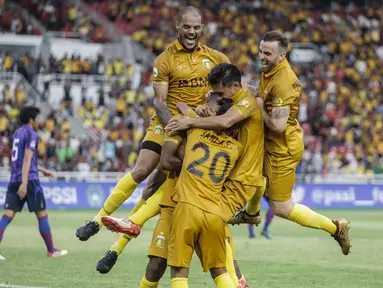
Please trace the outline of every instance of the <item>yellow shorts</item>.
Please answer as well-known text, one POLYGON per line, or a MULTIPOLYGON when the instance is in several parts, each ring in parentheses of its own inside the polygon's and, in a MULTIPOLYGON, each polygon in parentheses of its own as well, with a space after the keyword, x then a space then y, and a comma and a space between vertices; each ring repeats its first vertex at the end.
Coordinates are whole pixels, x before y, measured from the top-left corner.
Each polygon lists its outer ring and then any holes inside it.
POLYGON ((172 217, 174 208, 170 207, 162 207, 161 210, 159 219, 153 233, 152 239, 148 253, 148 256, 153 256, 162 258, 167 259, 168 255, 169 234, 170 232, 172 221, 172 217))
POLYGON ((189 267, 193 253, 197 244, 200 248, 199 255, 202 259, 202 263, 204 270, 214 268, 226 267, 226 263, 225 224, 223 220, 220 216, 207 212, 193 205, 187 203, 179 202, 174 210, 168 250, 168 265, 176 267, 189 267))
POLYGON ((152 117, 151 121, 141 145, 141 149, 145 149, 153 151, 160 155, 164 141, 164 135, 165 135, 163 126, 159 121, 155 115, 154 117, 152 117))
POLYGON ((175 197, 176 190, 175 188, 178 178, 175 174, 175 172, 169 171, 167 173, 168 175, 163 187, 164 187, 164 193, 163 198, 160 205, 162 207, 176 207, 176 203, 174 199, 175 197))
POLYGON ((302 158, 304 150, 294 155, 277 155, 265 152, 264 165, 264 175, 267 179, 268 185, 266 192, 271 200, 284 202, 290 200, 293 189, 295 184, 296 168, 302 158))
POLYGON ((221 211, 223 219, 227 222, 235 213, 239 209, 243 208, 251 197, 252 197, 257 190, 258 186, 248 185, 242 184, 241 182, 234 180, 228 179, 224 182, 222 195, 221 199, 222 207, 221 211))

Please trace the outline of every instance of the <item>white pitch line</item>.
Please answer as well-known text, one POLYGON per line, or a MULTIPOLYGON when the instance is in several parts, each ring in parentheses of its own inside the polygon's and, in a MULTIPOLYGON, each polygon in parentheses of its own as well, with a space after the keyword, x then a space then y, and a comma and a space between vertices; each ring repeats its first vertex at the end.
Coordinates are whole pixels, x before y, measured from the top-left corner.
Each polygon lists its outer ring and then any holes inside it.
POLYGON ((20 286, 3 283, 0 283, 0 287, 15 288, 46 288, 48 287, 43 287, 27 286, 20 286))

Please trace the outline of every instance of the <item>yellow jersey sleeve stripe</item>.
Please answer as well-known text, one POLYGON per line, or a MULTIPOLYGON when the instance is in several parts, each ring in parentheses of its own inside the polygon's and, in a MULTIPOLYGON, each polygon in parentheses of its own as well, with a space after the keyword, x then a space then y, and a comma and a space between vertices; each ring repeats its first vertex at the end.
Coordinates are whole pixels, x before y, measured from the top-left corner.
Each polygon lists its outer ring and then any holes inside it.
POLYGON ((175 138, 167 137, 169 138, 165 138, 164 141, 171 142, 177 144, 178 144, 181 142, 177 139, 173 139, 175 138))
POLYGON ((153 81, 154 84, 167 84, 170 82, 164 81, 153 81))

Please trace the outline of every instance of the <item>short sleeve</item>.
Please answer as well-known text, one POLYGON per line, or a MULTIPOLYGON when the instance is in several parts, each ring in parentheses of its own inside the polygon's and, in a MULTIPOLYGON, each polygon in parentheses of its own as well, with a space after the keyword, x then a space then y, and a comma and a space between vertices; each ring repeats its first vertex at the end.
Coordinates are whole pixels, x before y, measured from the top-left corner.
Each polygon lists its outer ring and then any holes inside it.
POLYGON ((164 83, 168 83, 170 78, 169 58, 167 56, 166 52, 161 53, 156 59, 154 63, 153 72, 153 82, 159 84, 164 83))
POLYGON ((231 63, 231 62, 227 56, 225 54, 221 53, 220 52, 219 63, 231 63))
POLYGON ((237 101, 230 109, 230 110, 234 110, 240 113, 242 117, 242 119, 245 119, 250 117, 256 113, 257 109, 259 109, 259 107, 255 98, 254 97, 249 95, 237 101))
POLYGON ((293 104, 297 96, 299 96, 300 92, 300 87, 299 83, 297 84, 293 84, 289 81, 281 81, 280 84, 277 84, 273 87, 272 92, 273 97, 272 102, 272 107, 280 107, 289 106, 293 104))
POLYGON ((214 52, 214 57, 215 57, 218 64, 223 63, 231 63, 231 62, 228 57, 224 54, 218 51, 214 50, 215 54, 214 52))
POLYGON ((26 144, 25 149, 30 149, 28 150, 36 151, 37 149, 38 140, 38 136, 37 133, 32 132, 28 132, 26 136, 26 144))
POLYGON ((198 116, 194 110, 190 109, 185 113, 185 116, 187 116, 191 118, 195 118, 198 117, 198 116))

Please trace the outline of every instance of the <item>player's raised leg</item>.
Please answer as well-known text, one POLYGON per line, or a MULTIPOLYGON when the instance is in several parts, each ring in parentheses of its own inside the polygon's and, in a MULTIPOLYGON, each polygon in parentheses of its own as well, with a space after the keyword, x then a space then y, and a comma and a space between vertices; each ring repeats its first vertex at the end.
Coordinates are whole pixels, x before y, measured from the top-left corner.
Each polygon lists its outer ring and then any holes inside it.
MULTIPOLYGON (((133 219, 139 223, 138 228, 142 227, 146 221, 159 214, 160 207, 159 206, 159 202, 162 200, 163 190, 162 184, 166 178, 167 175, 161 171, 156 169, 149 178, 149 182, 143 193, 141 200, 144 199, 148 199, 147 202, 142 203, 142 201, 138 202, 131 212, 130 216, 134 215, 138 212, 138 217, 133 219), (152 194, 156 191, 155 195, 152 194), (158 177, 156 177, 156 173, 158 177), (164 175, 165 177, 161 177, 164 175), (157 187, 161 186, 160 188, 157 187)), ((98 261, 96 268, 101 274, 105 274, 109 272, 113 267, 117 261, 118 257, 123 251, 132 238, 131 236, 124 234, 119 237, 119 238, 105 254, 103 258, 98 261)), ((120 219, 122 223, 126 223, 126 221, 133 226, 134 223, 126 219, 120 219)))
MULTIPOLYGON (((147 178, 159 163, 162 143, 160 144, 153 141, 146 141, 142 143, 142 148, 140 151, 137 162, 133 170, 123 177, 117 184, 111 194, 107 199, 103 206, 93 220, 89 222, 77 229, 76 236, 82 241, 86 241, 93 235, 97 234, 102 224, 101 218, 104 216, 110 216, 115 210, 119 208, 123 202, 130 197, 138 185, 147 178)), ((148 136, 149 130, 147 134, 148 136)))

